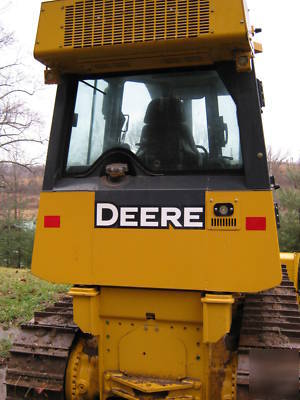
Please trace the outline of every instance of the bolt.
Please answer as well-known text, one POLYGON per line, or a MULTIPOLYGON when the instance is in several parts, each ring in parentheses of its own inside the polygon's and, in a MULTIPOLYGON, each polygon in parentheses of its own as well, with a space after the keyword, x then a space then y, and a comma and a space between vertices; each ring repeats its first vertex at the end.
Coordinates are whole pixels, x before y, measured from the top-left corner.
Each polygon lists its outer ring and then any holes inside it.
POLYGON ((78 386, 78 392, 81 394, 85 394, 87 391, 88 386, 86 381, 82 380, 78 383, 77 388, 78 386))

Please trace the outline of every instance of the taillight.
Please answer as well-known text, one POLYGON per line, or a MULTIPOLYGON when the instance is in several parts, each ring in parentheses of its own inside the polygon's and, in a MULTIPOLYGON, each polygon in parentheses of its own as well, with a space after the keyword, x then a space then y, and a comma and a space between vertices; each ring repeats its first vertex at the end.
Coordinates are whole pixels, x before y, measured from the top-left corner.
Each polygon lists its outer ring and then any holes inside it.
POLYGON ((266 229, 266 217, 246 217, 246 230, 259 231, 265 231, 266 229))
POLYGON ((44 216, 44 227, 47 228, 60 228, 60 216, 44 216))

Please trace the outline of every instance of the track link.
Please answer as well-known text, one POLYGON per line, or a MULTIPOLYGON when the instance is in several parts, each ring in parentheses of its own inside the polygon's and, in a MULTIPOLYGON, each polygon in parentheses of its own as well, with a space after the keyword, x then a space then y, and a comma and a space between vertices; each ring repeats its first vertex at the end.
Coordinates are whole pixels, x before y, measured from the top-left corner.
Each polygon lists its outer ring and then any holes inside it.
MULTIPOLYGON (((286 267, 282 265, 282 282, 278 287, 259 293, 246 295, 244 305, 243 314, 238 353, 237 388, 238 400, 248 400, 250 397, 249 389, 250 371, 250 349, 298 349, 300 357, 300 317, 299 306, 297 300, 297 294, 294 285, 289 279, 286 267)), ((300 368, 299 370, 299 391, 300 389, 300 368)))
POLYGON ((70 350, 78 328, 73 321, 73 313, 72 298, 66 296, 53 305, 40 312, 36 312, 32 321, 21 326, 20 332, 14 343, 10 352, 10 358, 7 369, 6 380, 7 395, 6 400, 29 400, 33 399, 64 400, 64 386, 65 374, 70 350))

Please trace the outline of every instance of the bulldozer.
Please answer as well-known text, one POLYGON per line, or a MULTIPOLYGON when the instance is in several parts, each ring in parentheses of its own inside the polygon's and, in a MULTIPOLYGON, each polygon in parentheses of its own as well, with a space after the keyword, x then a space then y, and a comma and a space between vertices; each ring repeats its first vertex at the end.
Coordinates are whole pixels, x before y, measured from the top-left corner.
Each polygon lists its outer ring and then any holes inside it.
POLYGON ((269 176, 261 115, 264 99, 262 84, 255 76, 254 58, 263 48, 254 39, 259 30, 250 25, 245 0, 56 0, 42 2, 34 57, 45 65, 45 83, 58 85, 38 216, 31 273, 47 281, 71 284, 70 293, 43 311, 36 312, 33 320, 24 325, 12 348, 6 376, 7 400, 35 399, 62 400, 126 399, 131 400, 198 400, 299 399, 300 318, 298 301, 299 283, 299 254, 280 254, 272 187, 269 176))

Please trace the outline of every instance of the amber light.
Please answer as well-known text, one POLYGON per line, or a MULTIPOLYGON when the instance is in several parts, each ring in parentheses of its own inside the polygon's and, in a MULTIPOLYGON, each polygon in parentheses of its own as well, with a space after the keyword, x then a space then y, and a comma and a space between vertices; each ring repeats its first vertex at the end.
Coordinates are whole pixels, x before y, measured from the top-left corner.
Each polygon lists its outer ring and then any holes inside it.
POLYGON ((247 217, 246 220, 246 230, 261 231, 265 231, 266 229, 266 217, 247 217))
POLYGON ((47 228, 60 228, 60 216, 44 216, 44 227, 47 228))

